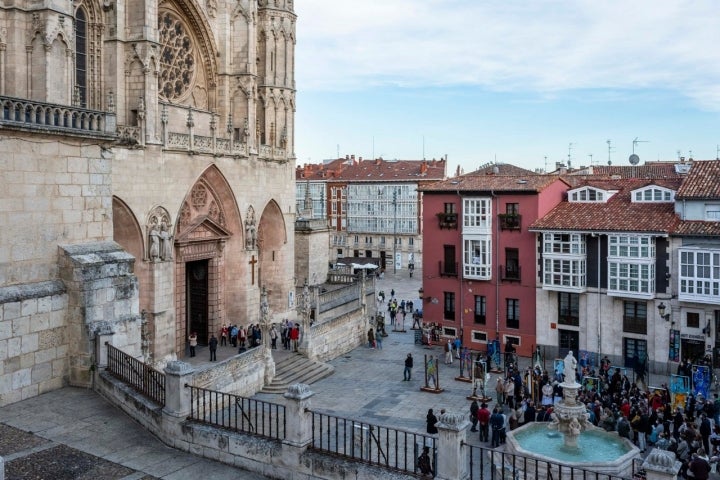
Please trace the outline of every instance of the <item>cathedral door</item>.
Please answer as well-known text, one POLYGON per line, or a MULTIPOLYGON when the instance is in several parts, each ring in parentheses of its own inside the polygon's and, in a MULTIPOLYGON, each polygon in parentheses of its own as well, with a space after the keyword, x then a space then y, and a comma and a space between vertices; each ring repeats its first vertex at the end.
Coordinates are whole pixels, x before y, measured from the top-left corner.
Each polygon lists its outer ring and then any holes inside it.
POLYGON ((188 335, 193 332, 197 333, 199 344, 207 345, 208 341, 208 278, 209 260, 186 262, 186 284, 187 288, 186 297, 186 322, 188 335))

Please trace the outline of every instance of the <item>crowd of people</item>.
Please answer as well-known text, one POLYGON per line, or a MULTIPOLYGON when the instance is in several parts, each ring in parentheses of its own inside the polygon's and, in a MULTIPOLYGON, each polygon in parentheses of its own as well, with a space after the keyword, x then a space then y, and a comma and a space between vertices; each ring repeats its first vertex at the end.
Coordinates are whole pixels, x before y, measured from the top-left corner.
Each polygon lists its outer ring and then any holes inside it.
MULTIPOLYGON (((241 352, 262 344, 262 330, 260 324, 251 324, 246 327, 239 325, 232 324, 230 325, 224 324, 219 332, 220 336, 220 346, 231 346, 241 352)), ((301 335, 299 323, 285 319, 279 327, 272 323, 268 334, 271 344, 271 349, 278 349, 277 341, 280 339, 283 349, 288 350, 298 351, 298 346, 301 335)))
MULTIPOLYGON (((505 442, 505 433, 530 422, 552 422, 555 404, 563 398, 562 384, 566 379, 565 375, 575 375, 575 379, 581 386, 576 400, 586 406, 589 423, 610 432, 614 432, 632 442, 643 452, 654 447, 674 452, 682 467, 680 473, 681 478, 707 479, 710 472, 720 460, 720 399, 717 392, 712 400, 689 392, 683 405, 673 405, 667 384, 647 388, 638 375, 632 382, 621 368, 612 367, 606 356, 601 361, 597 370, 587 365, 578 366, 574 372, 549 372, 538 365, 523 372, 511 364, 497 380, 495 387, 495 404, 492 408, 486 403, 479 403, 475 400, 470 404, 471 432, 479 431, 480 442, 488 442, 493 449, 505 442), (591 383, 583 382, 585 376, 596 380, 591 383)), ((680 375, 688 373, 681 369, 680 375)))

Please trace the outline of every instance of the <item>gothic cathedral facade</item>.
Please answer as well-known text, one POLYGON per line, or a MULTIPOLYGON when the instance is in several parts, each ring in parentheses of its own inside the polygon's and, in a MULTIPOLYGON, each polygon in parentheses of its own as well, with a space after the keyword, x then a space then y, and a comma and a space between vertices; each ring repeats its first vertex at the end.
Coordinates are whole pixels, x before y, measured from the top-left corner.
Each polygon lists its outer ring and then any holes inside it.
POLYGON ((201 344, 225 324, 246 324, 259 322, 261 293, 265 289, 273 320, 294 316, 294 131, 295 94, 294 63, 296 18, 292 0, 11 0, 0 7, 0 299, 0 406, 67 384, 87 385, 98 352, 95 339, 101 334, 119 348, 158 366, 184 357, 188 335, 195 331, 201 344))

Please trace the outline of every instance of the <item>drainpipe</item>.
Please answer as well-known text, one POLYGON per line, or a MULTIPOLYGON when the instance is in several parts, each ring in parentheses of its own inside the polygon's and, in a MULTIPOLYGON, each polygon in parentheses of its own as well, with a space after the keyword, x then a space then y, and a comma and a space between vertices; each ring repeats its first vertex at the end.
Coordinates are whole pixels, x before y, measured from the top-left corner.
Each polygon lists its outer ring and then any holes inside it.
MULTIPOLYGON (((491 190, 491 195, 493 199, 493 203, 495 204, 495 215, 493 219, 495 226, 495 231, 496 235, 495 242, 495 257, 499 266, 499 221, 496 219, 499 213, 498 206, 497 197, 494 193, 494 190, 491 190)), ((495 282, 495 303, 496 307, 495 311, 496 329, 496 338, 499 338, 499 311, 500 307, 499 302, 499 270, 495 282)), ((494 272, 495 265, 493 265, 491 272, 494 272)))
POLYGON ((600 357, 602 350, 601 338, 602 334, 601 309, 601 240, 601 236, 597 235, 598 242, 597 249, 597 303, 598 301, 597 310, 597 316, 598 354, 600 357))

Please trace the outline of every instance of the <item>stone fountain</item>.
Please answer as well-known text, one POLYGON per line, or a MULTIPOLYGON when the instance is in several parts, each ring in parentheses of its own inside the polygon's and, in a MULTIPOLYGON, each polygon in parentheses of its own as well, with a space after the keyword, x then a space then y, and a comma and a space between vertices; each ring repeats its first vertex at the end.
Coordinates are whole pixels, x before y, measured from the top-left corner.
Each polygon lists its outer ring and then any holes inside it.
POLYGON ((554 406, 554 411, 551 417, 553 421, 548 426, 548 428, 554 429, 563 434, 565 447, 570 448, 578 448, 578 438, 582 432, 589 428, 594 428, 589 420, 589 415, 584 405, 577 402, 578 389, 582 386, 575 381, 575 371, 577 363, 571 350, 564 360, 564 370, 565 374, 563 383, 560 384, 563 390, 563 399, 554 406))
POLYGON ((581 387, 575 380, 574 374, 577 363, 571 351, 564 360, 563 400, 555 404, 551 423, 531 422, 507 433, 505 453, 493 452, 493 462, 499 467, 507 461, 504 455, 508 453, 525 456, 538 461, 523 461, 524 477, 539 480, 558 478, 576 480, 585 479, 585 471, 629 478, 633 473, 633 459, 639 458, 639 449, 628 440, 592 425, 585 406, 577 401, 578 392, 581 387))

